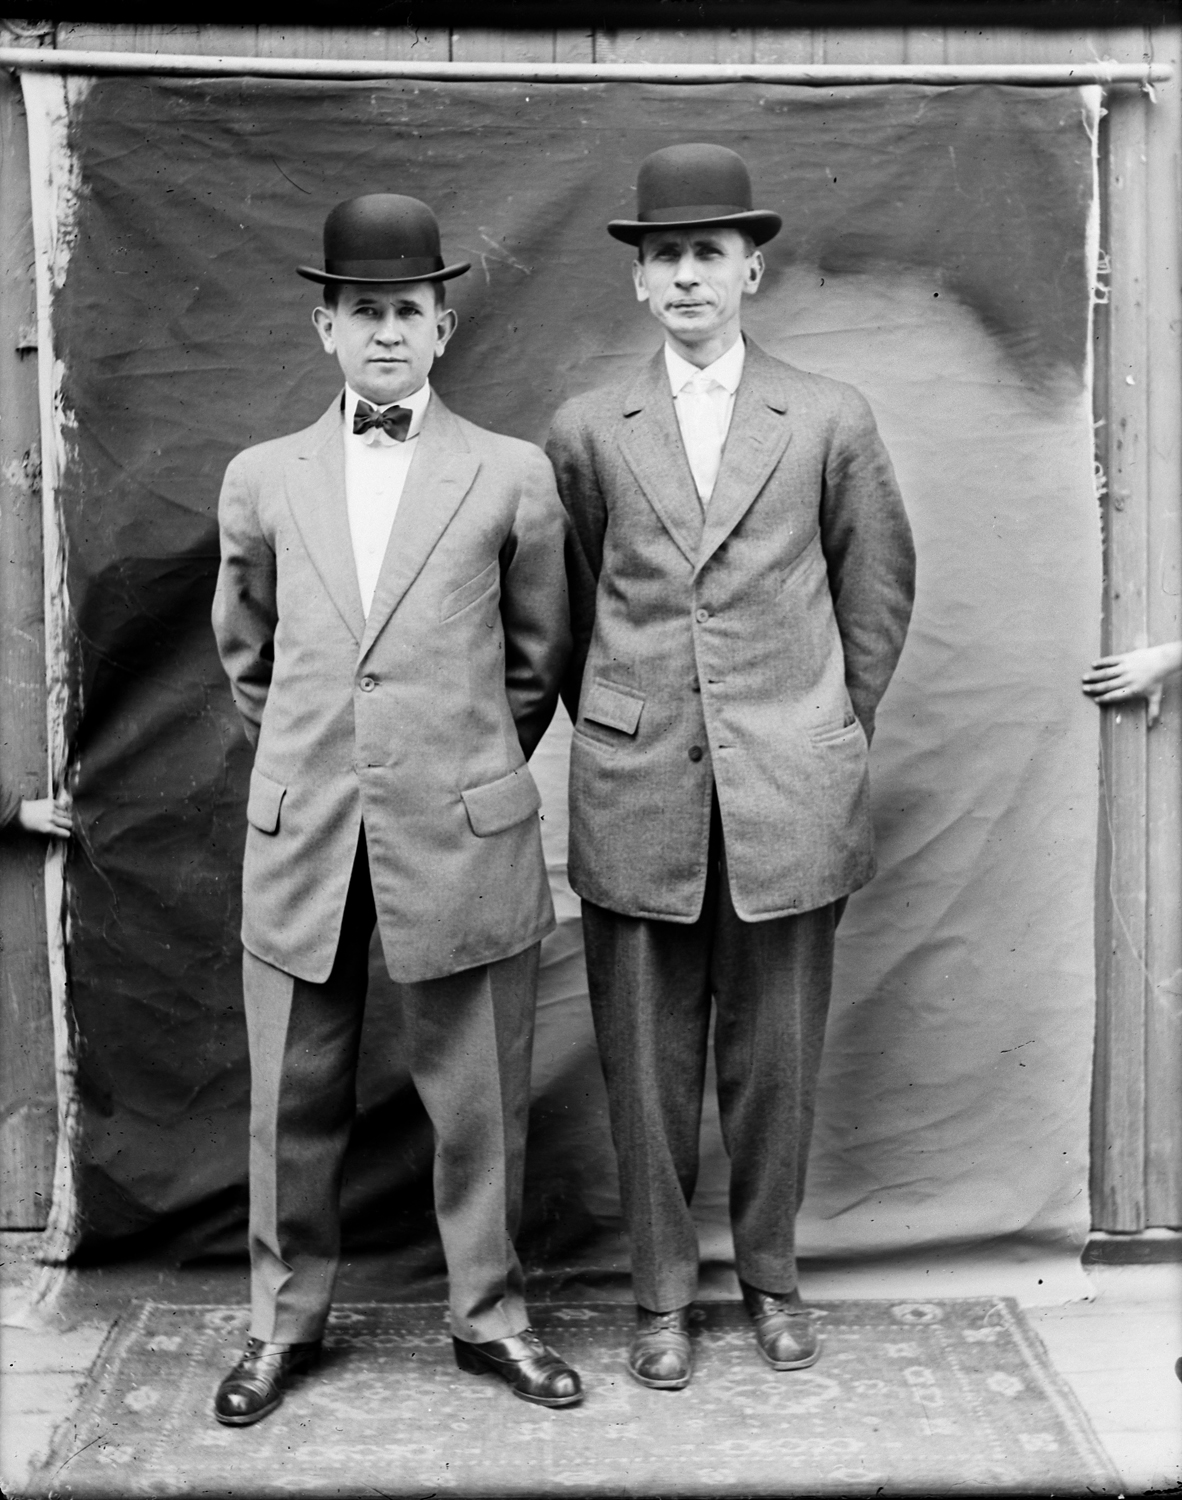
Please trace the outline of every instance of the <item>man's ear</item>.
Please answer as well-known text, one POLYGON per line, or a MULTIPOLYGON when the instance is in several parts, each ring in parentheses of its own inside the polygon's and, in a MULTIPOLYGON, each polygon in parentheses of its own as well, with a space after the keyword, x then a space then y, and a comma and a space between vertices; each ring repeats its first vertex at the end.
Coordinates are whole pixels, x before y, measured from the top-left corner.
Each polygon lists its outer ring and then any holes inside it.
POLYGON ((331 354, 335 352, 335 345, 333 339, 334 313, 324 306, 317 306, 312 313, 312 320, 320 337, 325 352, 331 354))
POLYGON ((742 290, 745 295, 753 295, 758 290, 765 268, 765 262, 760 250, 755 249, 747 259, 745 279, 742 290))
POLYGON ((438 311, 437 320, 435 357, 442 355, 448 343, 455 332, 458 325, 458 318, 456 312, 451 308, 446 308, 438 311))
POLYGON ((648 302, 649 296, 645 276, 643 261, 638 258, 631 266, 636 298, 640 302, 648 302))

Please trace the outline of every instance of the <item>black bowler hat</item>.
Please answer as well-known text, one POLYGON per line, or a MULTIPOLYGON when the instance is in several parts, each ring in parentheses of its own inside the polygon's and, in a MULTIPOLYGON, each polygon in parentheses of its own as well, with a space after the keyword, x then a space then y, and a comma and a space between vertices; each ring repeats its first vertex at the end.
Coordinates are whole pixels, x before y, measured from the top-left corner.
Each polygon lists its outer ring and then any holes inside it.
POLYGON ((412 197, 389 193, 368 194, 339 204, 329 213, 324 226, 324 271, 302 265, 296 269, 301 276, 320 283, 376 283, 447 280, 467 272, 471 263, 443 264, 438 223, 429 206, 412 197))
POLYGON ((637 178, 637 219, 612 221, 607 225, 610 235, 630 245, 638 245, 645 234, 661 229, 682 229, 702 227, 733 227, 746 232, 757 245, 770 240, 782 227, 782 218, 773 212, 753 210, 750 178, 744 161, 736 152, 718 145, 697 143, 670 146, 652 153, 641 163, 637 178))

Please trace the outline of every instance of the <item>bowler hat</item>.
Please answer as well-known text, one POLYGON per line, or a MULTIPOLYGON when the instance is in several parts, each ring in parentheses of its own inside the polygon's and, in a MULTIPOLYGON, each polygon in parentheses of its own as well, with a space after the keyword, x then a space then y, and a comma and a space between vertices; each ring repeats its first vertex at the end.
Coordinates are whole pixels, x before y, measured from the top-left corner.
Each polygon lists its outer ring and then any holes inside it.
POLYGON ((332 209, 323 225, 324 271, 303 265, 296 268, 301 276, 320 283, 375 283, 448 280, 469 270, 470 263, 443 264, 438 223, 429 206, 412 197, 389 193, 375 193, 344 201, 332 209))
POLYGON ((670 146, 652 153, 641 163, 637 178, 637 219, 611 221, 607 227, 612 237, 637 246, 645 234, 661 229, 683 229, 701 227, 732 227, 745 231, 758 246, 780 231, 782 220, 777 213, 753 210, 750 177, 743 159, 731 149, 712 144, 695 143, 670 146))

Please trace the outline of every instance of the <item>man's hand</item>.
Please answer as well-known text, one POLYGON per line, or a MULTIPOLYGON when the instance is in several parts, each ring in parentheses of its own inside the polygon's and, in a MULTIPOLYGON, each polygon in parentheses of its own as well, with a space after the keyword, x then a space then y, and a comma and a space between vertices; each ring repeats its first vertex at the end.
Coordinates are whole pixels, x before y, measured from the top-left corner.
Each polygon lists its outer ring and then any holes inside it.
POLYGON ((47 797, 42 799, 22 800, 17 819, 20 826, 28 832, 56 838, 68 838, 72 833, 71 800, 67 793, 61 793, 56 799, 47 797))
POLYGON ((1163 685, 1167 678, 1182 670, 1182 641, 1128 651, 1096 660, 1082 679, 1083 692, 1099 705, 1114 704, 1142 696, 1147 699, 1147 726, 1151 726, 1159 720, 1163 685))

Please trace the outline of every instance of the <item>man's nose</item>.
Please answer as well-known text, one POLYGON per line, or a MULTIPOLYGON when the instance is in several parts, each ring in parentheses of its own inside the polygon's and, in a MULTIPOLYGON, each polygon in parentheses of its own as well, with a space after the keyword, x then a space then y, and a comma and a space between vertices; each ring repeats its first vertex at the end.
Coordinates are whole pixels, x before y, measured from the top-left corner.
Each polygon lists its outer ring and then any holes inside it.
POLYGON ((675 279, 678 286, 687 287, 695 284, 698 280, 696 261, 692 253, 686 252, 681 258, 678 265, 675 279))
POLYGON ((395 343, 400 338, 401 328, 395 313, 391 310, 385 314, 377 330, 377 339, 383 343, 395 343))

